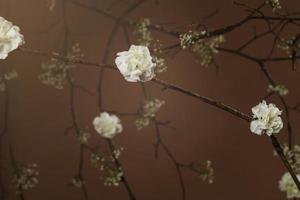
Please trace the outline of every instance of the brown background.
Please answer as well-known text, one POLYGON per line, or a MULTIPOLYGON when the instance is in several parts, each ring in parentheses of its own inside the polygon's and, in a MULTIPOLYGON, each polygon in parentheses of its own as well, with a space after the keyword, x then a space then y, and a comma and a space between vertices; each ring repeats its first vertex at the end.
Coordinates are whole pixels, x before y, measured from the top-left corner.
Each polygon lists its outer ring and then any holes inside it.
MULTIPOLYGON (((166 104, 157 117, 163 121, 170 121, 177 128, 175 132, 163 128, 163 138, 178 160, 182 162, 200 162, 207 159, 212 160, 216 175, 215 183, 211 185, 204 183, 188 171, 184 171, 184 178, 187 188, 187 199, 192 200, 202 199, 221 200, 249 200, 284 199, 286 195, 278 190, 278 180, 285 170, 278 158, 273 156, 272 148, 268 137, 259 137, 250 133, 249 124, 222 111, 191 98, 168 90, 163 92, 150 82, 147 86, 153 96, 165 100, 166 104)), ((19 72, 19 79, 10 82, 10 104, 8 136, 12 142, 17 159, 21 163, 38 163, 40 173, 40 184, 35 188, 25 193, 25 199, 36 200, 70 199, 75 200, 83 199, 81 190, 67 185, 77 170, 79 147, 73 133, 66 136, 62 133, 71 123, 68 102, 68 89, 60 91, 41 84, 37 77, 41 72, 40 65, 47 58, 14 51, 6 61, 1 61, 2 66, 14 68, 19 72)), ((220 54, 217 59, 220 66, 218 75, 214 67, 201 67, 188 52, 184 51, 169 59, 167 73, 161 74, 159 78, 172 82, 213 98, 220 100, 247 113, 266 95, 267 81, 256 64, 225 54, 220 54)), ((122 117, 124 132, 115 140, 126 149, 121 157, 126 175, 139 200, 179 200, 181 194, 175 168, 162 150, 157 161, 154 157, 154 150, 152 144, 156 141, 153 125, 138 133, 133 123, 134 118, 122 117)), ((182 30, 187 30, 185 25, 199 21, 205 16, 218 8, 219 14, 205 22, 212 29, 236 22, 247 13, 233 5, 231 0, 161 0, 159 6, 149 0, 131 14, 131 18, 148 17, 155 24, 169 23, 171 27, 180 26, 182 30)), ((61 11, 60 0, 54 12, 48 12, 43 0, 0 0, 0 15, 19 25, 26 40, 26 48, 48 52, 61 50, 63 38, 62 23, 49 30, 49 26, 61 19, 61 11)), ((71 42, 79 42, 87 60, 100 62, 105 44, 113 25, 112 21, 99 15, 70 4, 67 8, 67 18, 70 29, 74 32, 71 42)), ((135 111, 143 99, 139 84, 125 82, 119 73, 107 71, 104 81, 104 107, 125 112, 135 111)), ((119 200, 128 199, 123 187, 104 187, 96 170, 90 165, 88 153, 84 170, 90 199, 119 200)), ((300 99, 299 88, 299 70, 292 72, 290 63, 283 63, 268 65, 275 80, 286 85, 290 92, 286 99, 292 106, 300 99)), ((92 143, 100 139, 93 130, 91 123, 96 114, 96 99, 77 90, 76 95, 76 105, 81 127, 89 127, 92 133, 92 143)), ((73 73, 77 82, 92 91, 96 92, 97 69, 93 67, 78 66, 73 73)), ((226 46, 233 48, 251 35, 254 24, 250 24, 226 36, 226 46)), ((109 62, 112 63, 116 52, 127 49, 127 45, 120 30, 112 48, 109 62)), ((2 141, 2 167, 5 172, 11 172, 5 136, 2 141)), ((269 47, 267 41, 263 41, 248 50, 255 55, 264 56, 269 47)), ((87 0, 81 2, 104 9, 112 2, 108 0, 87 0)), ((16 199, 8 176, 3 178, 9 194, 8 199, 16 199)), ((297 136, 299 128, 299 114, 292 113, 293 127, 297 136)), ((166 44, 174 44, 174 39, 156 33, 156 36, 166 44)), ((299 9, 300 3, 296 0, 291 0, 286 5, 291 10, 299 9)), ((262 1, 242 1, 254 7, 262 1)), ((285 128, 281 133, 281 141, 286 141, 287 132, 285 128)), ((1 124, 3 121, 3 96, 1 92, 1 124)), ((116 15, 125 6, 121 6, 113 11, 116 15)), ((282 108, 276 97, 271 99, 282 108)), ((286 34, 293 35, 295 30, 290 29, 286 34)))

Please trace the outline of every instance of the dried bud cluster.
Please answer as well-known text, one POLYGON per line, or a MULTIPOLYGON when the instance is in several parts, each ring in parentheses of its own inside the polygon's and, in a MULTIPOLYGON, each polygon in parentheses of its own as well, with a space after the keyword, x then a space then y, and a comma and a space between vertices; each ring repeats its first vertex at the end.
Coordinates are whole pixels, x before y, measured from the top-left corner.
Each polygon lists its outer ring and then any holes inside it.
MULTIPOLYGON (((57 89, 63 89, 66 82, 67 72, 67 70, 71 68, 73 66, 68 63, 62 60, 54 58, 52 58, 47 62, 42 64, 42 70, 44 71, 43 73, 39 75, 39 79, 41 80, 43 84, 47 85, 52 86, 57 89)), ((66 58, 70 63, 83 57, 83 55, 79 47, 79 44, 75 44, 67 54, 66 58)))
POLYGON ((16 173, 13 178, 13 182, 16 188, 17 193, 22 192, 20 191, 28 190, 35 187, 38 183, 39 182, 37 176, 38 178, 39 173, 37 170, 37 165, 35 164, 28 164, 28 165, 21 167, 16 173))
POLYGON ((275 92, 279 94, 280 96, 284 96, 288 94, 288 89, 283 85, 277 85, 274 87, 273 85, 269 85, 268 88, 268 92, 275 92))
POLYGON ((185 33, 181 35, 180 36, 181 47, 184 49, 188 48, 199 58, 201 66, 209 66, 213 61, 213 55, 218 53, 218 48, 221 44, 225 42, 225 39, 223 35, 213 36, 210 37, 209 35, 206 31, 198 32, 188 31, 190 32, 185 33))
POLYGON ((145 101, 143 107, 141 108, 139 112, 140 114, 139 118, 136 119, 135 123, 138 130, 140 130, 149 125, 151 118, 154 118, 156 113, 160 110, 161 106, 165 104, 165 101, 164 101, 157 99, 151 99, 153 100, 149 100, 145 101))
POLYGON ((8 71, 4 73, 2 77, 0 75, 0 92, 4 92, 6 88, 6 83, 7 85, 6 81, 11 81, 9 80, 16 79, 18 77, 18 73, 14 70, 10 70, 12 71, 8 71))

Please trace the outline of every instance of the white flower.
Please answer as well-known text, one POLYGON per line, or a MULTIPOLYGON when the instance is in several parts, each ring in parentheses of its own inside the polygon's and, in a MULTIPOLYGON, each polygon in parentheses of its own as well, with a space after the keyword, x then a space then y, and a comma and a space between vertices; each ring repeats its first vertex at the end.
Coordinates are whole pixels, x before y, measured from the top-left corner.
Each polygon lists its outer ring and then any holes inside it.
MULTIPOLYGON (((279 189, 282 191, 287 193, 287 198, 289 199, 294 198, 298 198, 300 197, 300 193, 290 174, 287 171, 282 177, 280 181, 279 182, 279 189)), ((300 175, 297 175, 297 178, 300 179, 300 175)))
POLYGON ((8 55, 8 53, 16 49, 21 45, 25 43, 24 42, 23 36, 20 32, 20 30, 18 26, 13 25, 13 24, 2 17, 0 17, 0 59, 5 59, 8 55))
POLYGON ((151 80, 155 75, 154 71, 155 65, 152 61, 152 58, 149 51, 148 47, 144 46, 140 46, 132 45, 131 46, 128 51, 125 51, 117 53, 117 57, 115 60, 115 62, 119 70, 126 80, 130 82, 136 82, 140 81, 145 82, 151 80))
POLYGON ((102 112, 100 115, 100 117, 95 117, 93 124, 95 128, 95 129, 102 137, 107 138, 113 138, 116 134, 121 132, 122 130, 122 125, 119 118, 115 115, 110 115, 106 112, 102 112))
POLYGON ((250 130, 254 133, 260 135, 264 134, 265 133, 269 136, 273 134, 274 133, 278 133, 283 127, 283 125, 282 120, 280 116, 282 111, 281 111, 273 104, 271 104, 267 105, 265 101, 263 101, 256 106, 252 108, 253 118, 253 119, 250 125, 250 130))

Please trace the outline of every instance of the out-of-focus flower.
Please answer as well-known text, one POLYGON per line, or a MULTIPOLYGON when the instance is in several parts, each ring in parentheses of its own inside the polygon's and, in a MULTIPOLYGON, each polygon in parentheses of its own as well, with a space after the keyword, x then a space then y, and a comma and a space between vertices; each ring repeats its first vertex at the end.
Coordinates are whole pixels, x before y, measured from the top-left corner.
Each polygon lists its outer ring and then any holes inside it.
POLYGON ((0 92, 4 92, 6 88, 7 81, 9 81, 17 78, 18 76, 18 75, 17 71, 13 70, 12 70, 5 72, 2 76, 2 78, 0 75, 0 92))
MULTIPOLYGON (((297 198, 299 198, 300 196, 300 192, 297 187, 289 172, 286 172, 282 177, 279 182, 279 189, 284 192, 286 192, 287 196, 288 199, 297 198)), ((300 181, 300 175, 297 175, 297 177, 300 181)))
POLYGON ((155 115, 159 110, 165 103, 166 102, 158 99, 152 99, 150 100, 145 101, 143 106, 142 107, 139 112, 139 118, 136 119, 135 123, 138 130, 140 130, 149 125, 150 121, 150 119, 155 117, 155 115))
POLYGON ((212 162, 209 160, 207 160, 204 165, 204 169, 201 170, 199 174, 199 179, 200 177, 203 181, 207 181, 207 183, 212 184, 214 181, 214 169, 212 167, 212 162))
POLYGON ((90 137, 90 133, 86 130, 80 130, 79 135, 77 137, 79 138, 77 138, 80 144, 84 144, 88 143, 88 141, 90 137))
POLYGON ((151 33, 149 29, 148 28, 151 23, 149 19, 147 18, 146 18, 139 19, 141 20, 131 22, 131 23, 133 27, 133 32, 139 36, 138 41, 139 44, 143 46, 149 46, 152 40, 151 33))
POLYGON ((14 25, 13 24, 2 17, 0 17, 0 59, 4 59, 7 58, 9 52, 10 52, 16 49, 21 45, 24 44, 24 38, 20 31, 19 27, 14 25))
POLYGON ((81 188, 85 183, 86 182, 82 181, 82 179, 76 176, 73 177, 71 182, 74 187, 76 187, 81 188))
MULTIPOLYGON (((291 166, 296 174, 300 174, 300 146, 296 145, 295 144, 291 150, 287 144, 285 144, 282 146, 283 152, 284 154, 291 166)), ((277 157, 277 153, 275 150, 274 153, 277 157)))
POLYGON ((123 149, 124 148, 122 148, 114 150, 113 154, 108 156, 101 155, 100 153, 93 153, 91 156, 91 162, 94 166, 94 167, 100 171, 101 179, 102 179, 105 186, 119 186, 119 182, 121 181, 123 174, 123 173, 122 169, 116 166, 115 163, 115 159, 119 158, 123 149))
POLYGON ((213 36, 209 36, 209 34, 205 31, 197 32, 199 31, 190 31, 188 32, 180 35, 180 39, 181 47, 184 49, 188 48, 199 58, 201 66, 209 66, 213 61, 213 55, 218 53, 218 48, 221 44, 225 42, 225 39, 223 35, 213 36))
POLYGON ((119 118, 115 115, 111 115, 106 112, 102 112, 99 117, 95 117, 93 124, 95 129, 102 137, 107 138, 113 138, 114 136, 122 131, 122 125, 119 118))
POLYGON ((56 0, 46 0, 46 6, 48 9, 48 10, 52 12, 55 8, 56 6, 56 2, 57 4, 56 0))
POLYGON ((281 111, 273 104, 271 104, 267 105, 265 101, 263 101, 256 106, 252 108, 253 118, 252 123, 251 121, 250 127, 251 131, 256 134, 261 135, 265 133, 269 136, 273 134, 274 133, 278 133, 283 127, 283 125, 282 120, 280 116, 282 111, 281 111))
POLYGON ((135 120, 135 124, 137 128, 137 130, 141 130, 149 125, 150 121, 150 119, 148 118, 142 117, 142 116, 140 117, 135 120))
POLYGON ((145 82, 151 80, 155 75, 154 71, 155 67, 155 65, 152 60, 148 47, 144 46, 141 46, 131 45, 128 51, 118 52, 116 60, 115 58, 115 62, 119 70, 126 80, 130 82, 136 82, 140 81, 145 82))
POLYGON ((288 94, 288 89, 283 85, 277 85, 274 87, 273 85, 269 85, 268 88, 268 92, 275 92, 279 94, 280 96, 284 96, 288 94))
POLYGON ((278 0, 267 0, 266 3, 270 5, 274 13, 276 10, 277 10, 282 8, 280 4, 280 1, 278 0))
MULTIPOLYGON (((48 61, 47 62, 42 64, 42 70, 44 71, 43 73, 39 75, 39 79, 41 80, 43 84, 47 85, 52 86, 57 89, 63 89, 66 82, 67 73, 67 69, 68 70, 74 66, 75 65, 71 65, 72 61, 77 60, 83 57, 83 55, 80 48, 78 43, 75 43, 68 52, 66 56, 66 60, 67 60, 71 63, 68 63, 62 60, 60 60, 56 58, 52 58, 48 61)), ((56 53, 53 54, 56 55, 56 53)))
POLYGON ((28 164, 28 165, 21 167, 16 173, 13 178, 13 182, 16 188, 17 192, 17 193, 22 191, 24 190, 28 190, 35 187, 38 183, 39 182, 37 176, 38 178, 39 173, 37 170, 37 165, 35 164, 28 164))
POLYGON ((280 49, 285 51, 287 55, 293 59, 294 59, 294 57, 299 55, 300 51, 300 41, 298 37, 298 40, 295 36, 287 39, 283 38, 280 38, 277 43, 277 47, 280 49))

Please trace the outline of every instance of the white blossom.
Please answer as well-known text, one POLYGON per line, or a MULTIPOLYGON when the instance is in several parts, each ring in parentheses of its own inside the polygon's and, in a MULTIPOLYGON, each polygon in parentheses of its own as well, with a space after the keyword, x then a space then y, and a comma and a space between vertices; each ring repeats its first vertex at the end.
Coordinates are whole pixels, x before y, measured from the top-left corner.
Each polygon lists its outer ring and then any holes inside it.
POLYGON ((265 101, 263 101, 256 106, 252 108, 253 118, 252 123, 251 121, 250 127, 251 131, 256 134, 261 135, 265 133, 269 136, 273 134, 274 133, 278 133, 283 127, 283 125, 282 120, 280 116, 282 111, 279 110, 275 105, 270 103, 268 106, 265 101))
POLYGON ((95 129, 102 137, 107 138, 113 138, 114 136, 122 131, 122 125, 119 118, 115 115, 111 115, 106 112, 102 112, 99 116, 94 118, 93 124, 95 129))
MULTIPOLYGON (((299 198, 300 196, 300 192, 297 187, 289 172, 286 172, 282 177, 280 181, 279 182, 279 189, 282 191, 287 193, 287 198, 290 199, 295 198, 299 198)), ((297 175, 297 178, 300 179, 300 175, 297 175)))
POLYGON ((119 70, 126 80, 130 82, 136 82, 140 81, 145 82, 151 80, 155 75, 154 71, 155 65, 152 60, 148 47, 144 46, 131 45, 128 51, 125 51, 117 53, 117 57, 115 60, 115 62, 119 70))
POLYGON ((24 42, 23 36, 20 32, 20 30, 18 26, 13 25, 13 24, 2 17, 0 17, 0 59, 6 59, 6 58, 8 55, 8 53, 16 49, 21 45, 25 43, 24 42))

